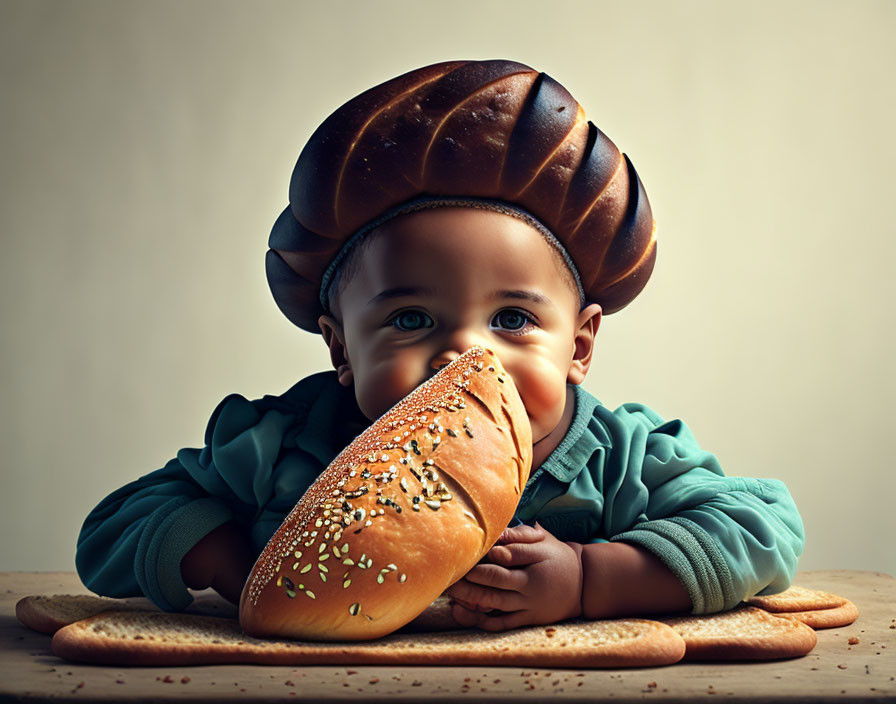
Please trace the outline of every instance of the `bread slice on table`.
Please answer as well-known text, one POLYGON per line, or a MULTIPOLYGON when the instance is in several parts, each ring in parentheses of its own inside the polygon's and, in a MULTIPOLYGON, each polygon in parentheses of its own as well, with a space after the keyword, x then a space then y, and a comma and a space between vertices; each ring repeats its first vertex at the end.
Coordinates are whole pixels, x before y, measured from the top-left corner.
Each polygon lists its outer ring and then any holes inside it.
POLYGON ((375 641, 351 642, 311 642, 255 639, 242 633, 237 620, 179 614, 107 611, 60 629, 51 640, 54 654, 65 659, 107 665, 197 665, 231 663, 274 665, 369 664, 506 666, 590 668, 656 666, 675 663, 685 654, 685 642, 668 626, 653 620, 629 619, 606 621, 577 621, 549 626, 529 627, 501 633, 467 630, 437 633, 394 634, 375 641))
POLYGON ((62 627, 105 611, 114 610, 137 610, 141 611, 158 610, 149 600, 144 604, 126 602, 122 600, 85 595, 76 595, 59 594, 55 595, 30 595, 22 598, 16 604, 16 617, 25 626, 41 633, 52 634, 62 627))
POLYGON ((827 592, 805 588, 794 585, 783 592, 771 595, 753 597, 747 600, 748 604, 762 608, 779 616, 795 619, 817 629, 840 627, 853 623, 860 616, 856 605, 844 597, 827 592))
POLYGON ((663 619, 664 623, 672 627, 686 642, 685 660, 757 660, 790 658, 807 655, 817 644, 817 635, 813 629, 796 620, 781 618, 766 611, 748 606, 743 606, 730 611, 701 616, 692 616, 663 619))
MULTIPOLYGON (((74 623, 105 611, 158 611, 157 607, 148 599, 141 597, 118 599, 82 594, 78 595, 59 594, 55 595, 29 595, 19 600, 16 605, 16 616, 21 623, 32 630, 51 635, 64 626, 74 623)), ((228 618, 236 617, 237 610, 235 606, 216 594, 199 592, 187 609, 187 613, 228 618)))
POLYGON ((793 585, 786 590, 780 593, 763 596, 755 596, 746 600, 747 604, 761 608, 774 613, 803 611, 834 608, 840 606, 847 600, 843 597, 826 592, 793 585))
POLYGON ((859 613, 858 609, 853 602, 846 600, 838 607, 800 611, 775 613, 776 616, 797 620, 815 629, 835 628, 848 625, 857 620, 859 613))

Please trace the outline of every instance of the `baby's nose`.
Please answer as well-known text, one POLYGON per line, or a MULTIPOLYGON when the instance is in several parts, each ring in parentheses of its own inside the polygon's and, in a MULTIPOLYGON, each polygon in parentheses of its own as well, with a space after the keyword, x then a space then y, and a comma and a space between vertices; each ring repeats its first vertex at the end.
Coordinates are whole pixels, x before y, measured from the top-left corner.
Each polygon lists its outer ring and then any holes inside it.
POLYGON ((465 341, 461 344, 456 344, 448 345, 431 359, 430 366, 434 374, 459 357, 469 349, 477 345, 482 345, 482 343, 477 341, 465 341))
POLYGON ((430 364, 433 374, 449 364, 471 348, 477 346, 486 346, 486 341, 480 331, 471 325, 457 325, 445 330, 436 348, 438 350, 431 359, 430 364))
POLYGON ((455 352, 443 352, 432 359, 430 365, 432 369, 436 372, 442 369, 455 359, 461 355, 455 352))

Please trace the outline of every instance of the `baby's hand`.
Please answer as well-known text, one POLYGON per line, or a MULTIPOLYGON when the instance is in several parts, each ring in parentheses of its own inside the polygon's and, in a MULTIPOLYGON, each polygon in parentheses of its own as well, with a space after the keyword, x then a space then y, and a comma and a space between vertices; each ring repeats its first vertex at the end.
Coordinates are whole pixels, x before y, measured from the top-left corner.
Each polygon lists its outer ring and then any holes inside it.
POLYGON ((581 615, 582 582, 581 545, 561 542, 537 523, 533 526, 523 525, 505 529, 498 541, 481 562, 469 571, 465 577, 450 587, 445 593, 455 601, 452 616, 464 627, 476 626, 489 631, 501 631, 528 625, 553 623, 581 615))

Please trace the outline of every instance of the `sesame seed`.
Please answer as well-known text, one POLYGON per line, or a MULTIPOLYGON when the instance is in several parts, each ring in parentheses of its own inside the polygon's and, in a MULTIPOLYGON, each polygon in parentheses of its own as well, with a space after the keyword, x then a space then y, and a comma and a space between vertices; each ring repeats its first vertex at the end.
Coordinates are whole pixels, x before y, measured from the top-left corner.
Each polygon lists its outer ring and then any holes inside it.
POLYGON ((345 579, 343 583, 343 588, 345 589, 349 587, 351 585, 352 581, 351 579, 345 579))
POLYGON ((300 572, 302 574, 304 574, 311 570, 312 566, 311 562, 302 568, 300 572))
POLYGON ((349 614, 355 616, 356 614, 357 616, 360 611, 360 604, 358 603, 353 603, 349 608, 349 614))

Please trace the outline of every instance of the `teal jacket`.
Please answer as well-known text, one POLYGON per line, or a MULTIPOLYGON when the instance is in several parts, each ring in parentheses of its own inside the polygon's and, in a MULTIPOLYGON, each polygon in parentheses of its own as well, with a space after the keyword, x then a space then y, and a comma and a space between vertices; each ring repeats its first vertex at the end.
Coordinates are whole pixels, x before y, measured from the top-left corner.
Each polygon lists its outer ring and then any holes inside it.
MULTIPOLYGON (((543 465, 533 471, 518 506, 517 517, 524 522, 537 522, 561 540, 581 542, 624 541, 642 546, 659 557, 681 581, 691 597, 694 614, 727 610, 756 593, 776 593, 789 587, 805 540, 801 518, 785 485, 778 480, 726 477, 714 455, 701 449, 684 422, 664 420, 644 405, 628 402, 612 412, 581 387, 575 385, 575 413, 568 433, 543 465)), ((258 555, 302 494, 336 455, 369 424, 356 405, 352 390, 341 386, 332 371, 309 375, 282 395, 250 401, 239 395, 228 396, 216 408, 208 424, 203 449, 184 449, 162 468, 137 479, 106 497, 86 518, 77 543, 76 566, 83 584, 98 594, 115 597, 146 595, 163 610, 182 610, 193 600, 180 575, 180 560, 207 533, 230 519, 245 528, 258 555)))

